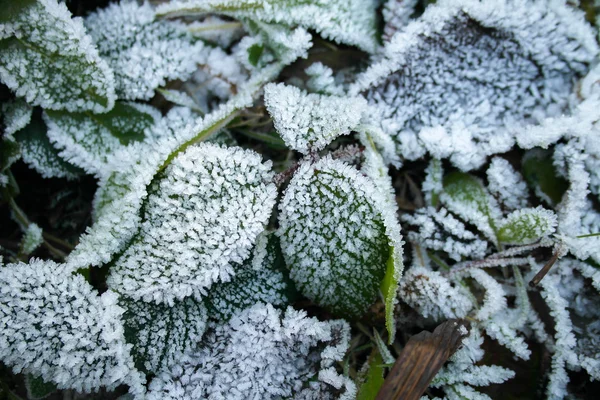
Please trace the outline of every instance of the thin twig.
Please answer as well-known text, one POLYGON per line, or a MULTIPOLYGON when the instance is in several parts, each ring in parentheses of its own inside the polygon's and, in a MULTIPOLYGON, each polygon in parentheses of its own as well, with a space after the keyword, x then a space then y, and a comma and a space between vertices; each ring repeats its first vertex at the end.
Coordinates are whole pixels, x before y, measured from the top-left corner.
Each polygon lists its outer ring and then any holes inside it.
POLYGON ((545 277, 551 268, 560 257, 564 254, 562 242, 557 248, 551 258, 533 278, 529 283, 529 287, 534 287, 538 285, 541 280, 545 277))

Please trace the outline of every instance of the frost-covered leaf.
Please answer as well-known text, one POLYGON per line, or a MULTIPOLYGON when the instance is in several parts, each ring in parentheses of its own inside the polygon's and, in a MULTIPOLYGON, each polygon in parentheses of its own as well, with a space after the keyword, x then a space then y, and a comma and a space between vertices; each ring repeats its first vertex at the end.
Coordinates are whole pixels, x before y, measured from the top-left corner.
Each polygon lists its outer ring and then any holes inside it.
POLYGON ((116 102, 114 107, 108 112, 103 114, 81 113, 72 113, 61 111, 46 111, 44 119, 48 127, 47 135, 52 144, 60 151, 59 156, 89 173, 100 176, 106 168, 108 158, 120 148, 134 141, 142 141, 150 128, 160 117, 160 112, 150 106, 132 103, 116 102))
POLYGON ((375 349, 374 349, 368 359, 363 369, 366 369, 365 374, 364 381, 358 389, 356 400, 374 400, 384 382, 385 369, 383 366, 384 362, 380 353, 375 349))
POLYGON ((172 303, 176 299, 181 299, 193 295, 199 300, 213 283, 227 280, 235 274, 232 263, 241 264, 247 257, 258 235, 262 232, 274 206, 277 193, 269 163, 263 164, 260 156, 252 151, 239 148, 225 148, 212 144, 205 143, 189 147, 174 157, 167 167, 156 176, 149 188, 139 230, 123 254, 115 260, 108 281, 109 287, 136 300, 172 303))
POLYGON ((529 185, 537 196, 548 204, 553 206, 561 202, 563 194, 568 190, 568 183, 564 178, 559 176, 553 163, 551 153, 537 148, 525 153, 522 162, 522 170, 524 177, 529 185))
POLYGON ((169 368, 180 361, 183 354, 194 349, 200 341, 205 330, 207 317, 206 308, 202 303, 190 298, 176 302, 171 306, 131 300, 121 297, 118 304, 126 310, 122 317, 124 328, 124 336, 127 342, 133 345, 131 352, 137 369, 146 373, 156 373, 169 368))
POLYGON ((299 58, 306 58, 308 54, 307 52, 312 46, 312 36, 304 28, 300 27, 293 29, 283 25, 269 24, 258 21, 247 21, 246 25, 252 34, 256 35, 261 40, 247 48, 248 58, 248 63, 254 67, 261 67, 267 62, 274 61, 273 58, 287 65, 299 58))
POLYGON ((55 384, 51 382, 45 382, 42 378, 38 377, 28 374, 25 379, 25 388, 26 386, 28 400, 40 400, 45 398, 57 390, 57 388, 55 384))
POLYGON ((314 318, 307 318, 305 311, 296 311, 290 307, 283 313, 271 306, 259 303, 234 316, 227 324, 218 326, 208 334, 197 351, 186 354, 177 366, 158 375, 150 384, 149 400, 162 400, 188 398, 224 398, 233 400, 286 398, 309 399, 353 399, 356 394, 356 388, 350 379, 340 376, 333 367, 334 361, 341 361, 349 345, 349 326, 342 320, 320 322, 314 318))
POLYGON ((480 167, 489 155, 510 150, 515 141, 513 128, 520 128, 540 119, 562 113, 566 108, 574 79, 584 74, 598 53, 594 32, 585 21, 582 13, 561 1, 544 2, 524 0, 462 0, 440 0, 426 9, 421 17, 411 22, 391 39, 369 69, 359 76, 349 94, 365 93, 370 103, 377 106, 383 128, 395 138, 400 153, 407 159, 417 159, 426 151, 436 158, 448 158, 464 171, 480 167))
POLYGON ((138 99, 150 99, 154 94, 154 89, 164 85, 167 80, 185 80, 190 77, 203 57, 204 46, 202 42, 194 40, 184 25, 177 22, 156 20, 154 11, 151 5, 147 3, 140 5, 133 1, 123 1, 118 4, 114 3, 103 9, 90 14, 85 20, 85 24, 97 46, 100 54, 114 71, 118 98, 131 100, 138 99))
POLYGON ((376 12, 377 2, 370 0, 340 0, 307 2, 300 0, 286 0, 282 1, 266 0, 179 0, 158 6, 157 14, 163 16, 195 15, 212 13, 225 15, 236 18, 243 18, 270 23, 275 23, 290 26, 299 26, 313 30, 325 38, 344 44, 354 45, 368 52, 374 52, 377 47, 376 28, 376 12))
POLYGON ((466 221, 475 225, 481 233, 494 243, 496 243, 496 220, 502 214, 493 199, 487 192, 480 180, 473 176, 462 172, 452 172, 444 177, 443 184, 444 190, 440 197, 441 201, 448 209, 462 218, 466 221))
MULTIPOLYGON (((20 97, 25 98, 31 105, 39 105, 47 109, 59 110, 104 112, 112 108, 116 99, 113 74, 105 61, 99 57, 98 52, 85 30, 81 19, 72 17, 65 4, 53 0, 18 2, 25 5, 12 10, 13 16, 6 21, 0 21, 0 79, 20 97)), ((7 1, 2 1, 3 10, 7 1)))
POLYGON ((187 107, 197 112, 204 113, 198 106, 194 99, 187 93, 183 91, 168 89, 160 89, 159 87, 158 91, 166 100, 180 106, 187 107))
POLYGON ((548 236, 554 232, 557 224, 557 219, 555 213, 540 206, 536 208, 526 208, 520 209, 511 213, 502 221, 499 224, 497 237, 500 242, 514 244, 527 244, 532 243, 544 236, 548 236))
POLYGON ((3 283, 0 289, 0 318, 3 322, 0 332, 0 359, 16 373, 23 372, 38 376, 46 382, 53 382, 61 389, 74 389, 80 392, 96 391, 101 387, 114 388, 122 384, 128 384, 133 392, 141 390, 142 378, 134 368, 134 363, 124 338, 121 317, 123 310, 117 304, 118 299, 114 292, 109 291, 99 296, 80 274, 71 274, 67 266, 49 261, 34 260, 31 264, 10 264, 0 269, 0 277, 3 283))
POLYGON ((290 276, 302 293, 313 301, 337 314, 353 318, 359 318, 375 300, 386 271, 387 261, 397 255, 402 243, 394 209, 369 179, 362 175, 354 168, 343 162, 327 157, 315 163, 303 162, 291 181, 280 204, 279 233, 286 263, 290 269, 290 276))
POLYGON ((311 92, 326 95, 330 95, 343 96, 345 92, 344 88, 340 84, 333 75, 333 70, 320 62, 317 62, 310 65, 305 71, 305 72, 309 78, 306 83, 307 89, 311 92))
POLYGON ((4 128, 4 135, 7 137, 12 136, 16 132, 28 125, 32 116, 33 108, 22 99, 15 99, 15 100, 2 104, 1 112, 4 128))
POLYGON ((304 154, 321 150, 340 135, 347 134, 359 124, 362 115, 366 110, 366 102, 361 98, 351 98, 313 94, 309 94, 296 87, 281 84, 270 84, 265 87, 265 104, 273 120, 275 127, 287 145, 291 148, 304 154))
POLYGON ((279 307, 289 304, 294 290, 289 279, 281 251, 278 237, 273 234, 262 234, 258 239, 250 257, 240 267, 236 266, 236 274, 230 281, 213 285, 205 301, 211 318, 224 322, 228 320, 235 314, 259 302, 266 303, 279 307))
POLYGON ((387 0, 384 5, 382 12, 384 23, 384 32, 383 36, 385 41, 391 39, 396 32, 402 30, 408 24, 413 13, 414 13, 418 3, 418 0, 387 0))
POLYGON ((77 178, 81 172, 78 168, 67 162, 59 155, 59 151, 51 144, 47 134, 47 128, 39 112, 36 112, 27 126, 20 130, 15 134, 15 138, 20 145, 22 159, 27 165, 35 170, 44 178, 50 178, 54 177, 72 179, 77 178))
POLYGON ((508 211, 517 210, 528 206, 528 192, 526 184, 521 174, 514 169, 506 159, 499 157, 494 157, 491 161, 489 166, 486 172, 488 181, 488 189, 508 211))
POLYGON ((38 225, 34 223, 30 223, 25 230, 20 245, 19 253, 23 255, 27 256, 34 252, 43 242, 43 231, 38 225))

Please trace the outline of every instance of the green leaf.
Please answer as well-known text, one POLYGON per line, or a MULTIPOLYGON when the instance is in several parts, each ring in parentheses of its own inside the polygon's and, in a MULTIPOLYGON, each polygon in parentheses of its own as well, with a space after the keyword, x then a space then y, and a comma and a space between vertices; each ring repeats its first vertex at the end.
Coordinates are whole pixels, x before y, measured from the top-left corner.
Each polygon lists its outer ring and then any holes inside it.
POLYGON ((0 23, 10 22, 19 17, 20 14, 27 8, 34 4, 37 0, 0 0, 0 9, 3 11, 0 14, 0 23))
POLYGON ((46 382, 40 377, 36 377, 30 374, 27 374, 25 380, 25 384, 27 392, 27 396, 29 400, 40 400, 45 398, 57 390, 57 388, 55 384, 51 382, 46 382))
MULTIPOLYGON (((394 311, 398 286, 397 260, 395 258, 394 249, 390 248, 389 253, 390 255, 386 264, 386 272, 384 278, 381 283, 381 289, 384 298, 385 312, 386 326, 388 333, 389 340, 388 343, 393 342, 395 335, 395 326, 394 311)), ((399 263, 403 263, 401 259, 399 263)))
POLYGON ((368 363, 368 369, 366 374, 364 383, 359 387, 358 391, 357 400, 374 400, 379 392, 380 389, 384 382, 384 377, 385 369, 382 357, 376 348, 373 350, 367 361, 368 363))
POLYGON ((116 98, 113 75, 105 61, 100 58, 80 19, 72 19, 70 13, 65 5, 54 0, 43 2, 19 2, 9 8, 10 20, 3 24, 0 40, 0 79, 20 97, 25 98, 31 105, 39 105, 47 109, 76 111, 91 110, 95 112, 103 112, 111 109, 116 98))
POLYGON ((498 230, 498 241, 511 244, 529 244, 535 242, 540 238, 548 235, 554 232, 557 224, 557 217, 552 211, 544 209, 541 207, 523 209, 515 211, 508 215, 502 222, 498 230))
POLYGON ((522 162, 522 172, 525 179, 538 197, 545 201, 551 206, 558 204, 569 187, 569 183, 563 178, 559 177, 553 164, 552 155, 551 151, 539 149, 534 149, 525 153, 522 162))
POLYGON ((254 44, 247 49, 248 55, 248 60, 251 65, 256 66, 258 65, 258 62, 263 52, 264 48, 264 46, 260 44, 254 44))
POLYGON ((166 370, 179 361, 183 354, 195 348, 201 339, 206 328, 207 314, 204 304, 191 298, 169 304, 159 304, 137 301, 121 297, 120 304, 125 310, 123 318, 125 340, 133 345, 132 354, 137 369, 145 373, 157 373, 162 370, 166 370))

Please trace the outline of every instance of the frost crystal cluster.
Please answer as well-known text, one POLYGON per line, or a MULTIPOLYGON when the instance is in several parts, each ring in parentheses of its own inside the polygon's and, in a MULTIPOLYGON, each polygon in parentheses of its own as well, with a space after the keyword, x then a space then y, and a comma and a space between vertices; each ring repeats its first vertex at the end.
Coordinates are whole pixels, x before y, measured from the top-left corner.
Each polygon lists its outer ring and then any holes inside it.
MULTIPOLYGON (((0 0, 0 287, 0 362, 8 373, 0 377, 1 398, 212 399, 373 400, 381 393, 399 389, 397 369, 426 362, 426 356, 402 364, 415 341, 451 318, 460 347, 428 382, 420 376, 422 399, 583 398, 600 375, 600 91, 599 7, 588 1, 554 0, 189 0, 97 2, 45 0, 0 0)), ((446 340, 437 340, 427 351, 446 354, 446 340)))

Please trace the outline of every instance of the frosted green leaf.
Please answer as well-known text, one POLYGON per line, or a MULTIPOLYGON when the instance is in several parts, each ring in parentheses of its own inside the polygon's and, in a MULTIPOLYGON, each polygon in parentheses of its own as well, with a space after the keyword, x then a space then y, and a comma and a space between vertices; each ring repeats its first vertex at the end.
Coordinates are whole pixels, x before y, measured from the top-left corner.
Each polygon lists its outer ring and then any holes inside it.
POLYGON ((293 29, 283 25, 269 24, 258 21, 246 21, 246 25, 249 31, 260 39, 260 41, 247 48, 248 56, 248 63, 254 67, 261 67, 266 61, 272 61, 273 57, 282 63, 287 65, 299 58, 306 58, 308 54, 308 50, 312 47, 312 36, 304 28, 300 27, 293 29))
POLYGON ((515 211, 510 214, 499 224, 498 233, 498 241, 513 244, 527 244, 532 243, 544 236, 554 233, 557 223, 557 218, 554 213, 539 206, 536 208, 526 208, 515 211))
POLYGON ((20 145, 22 159, 29 167, 35 170, 44 178, 50 178, 54 177, 70 179, 71 180, 77 178, 81 172, 78 168, 67 162, 59 155, 59 151, 51 144, 47 134, 47 128, 39 112, 36 112, 27 126, 15 133, 15 138, 20 145))
POLYGON ((263 231, 272 211, 277 193, 276 187, 272 182, 271 162, 263 164, 260 156, 255 152, 238 148, 226 148, 213 144, 204 143, 188 147, 177 155, 154 179, 148 189, 148 197, 145 201, 139 230, 126 250, 114 261, 108 281, 109 287, 136 300, 172 303, 192 295, 199 299, 205 295, 208 288, 215 282, 229 280, 234 274, 232 263, 242 263, 247 257, 258 235, 263 231))
POLYGON ((25 230, 22 240, 21 240, 19 252, 22 255, 28 256, 36 250, 43 242, 43 231, 38 225, 34 223, 30 223, 25 230))
POLYGON ((103 9, 90 14, 85 20, 85 24, 97 46, 100 54, 114 71, 118 98, 131 100, 138 99, 150 99, 154 94, 154 89, 164 85, 169 80, 186 80, 192 75, 203 56, 204 44, 200 41, 194 40, 182 23, 168 21, 156 21, 154 11, 151 5, 147 3, 140 5, 132 1, 125 1, 118 4, 114 3, 103 9))
POLYGON ((195 348, 200 341, 206 328, 207 315, 205 306, 191 298, 176 302, 171 306, 130 300, 122 297, 118 303, 126 310, 122 316, 124 327, 124 336, 127 342, 133 345, 132 353, 137 369, 146 373, 157 373, 162 370, 167 370, 178 362, 185 353, 195 348))
POLYGON ((51 394, 57 390, 57 388, 55 384, 51 382, 45 382, 42 378, 38 377, 28 374, 25 379, 25 388, 26 386, 28 400, 40 400, 46 398, 51 394))
POLYGON ((274 234, 262 234, 258 239, 250 257, 241 265, 236 267, 236 274, 230 281, 213 285, 207 297, 206 302, 210 317, 222 321, 227 321, 233 315, 259 302, 266 303, 279 307, 287 305, 290 301, 290 296, 293 292, 285 266, 281 252, 279 240, 274 234))
POLYGON ((375 349, 374 349, 368 359, 363 369, 367 371, 361 371, 364 375, 364 381, 358 389, 356 400, 375 400, 380 389, 384 382, 385 367, 383 367, 384 362, 380 353, 375 349))
POLYGON ((8 137, 14 135, 14 133, 28 125, 31 119, 33 108, 22 99, 16 99, 2 104, 2 116, 4 128, 4 135, 8 137))
POLYGON ((487 192, 480 180, 471 175, 461 172, 452 172, 444 177, 443 184, 443 192, 439 198, 448 209, 462 218, 466 221, 473 224, 493 243, 497 243, 495 221, 502 214, 494 200, 487 192))
POLYGON ((377 2, 369 0, 334 0, 328 1, 322 0, 309 2, 300 0, 287 0, 283 1, 273 0, 182 0, 160 5, 157 9, 157 15, 170 17, 211 13, 225 15, 235 18, 245 18, 270 23, 275 23, 290 26, 299 26, 315 31, 323 37, 341 43, 356 46, 367 52, 373 52, 377 49, 376 14, 377 2))
MULTIPOLYGON (((19 7, 11 8, 12 17, 0 23, 0 80, 31 104, 54 110, 83 111, 103 112, 112 109, 116 97, 114 87, 114 77, 106 62, 100 58, 91 38, 87 35, 81 19, 72 17, 65 4, 53 0, 39 0, 35 1, 19 2, 19 7)), ((6 2, 2 1, 3 11, 6 2)))
POLYGON ((92 174, 99 175, 105 170, 108 158, 119 149, 134 141, 142 141, 145 137, 148 130, 160 117, 160 111, 146 105, 131 103, 116 102, 114 107, 109 112, 101 114, 93 114, 89 112, 77 113, 72 113, 61 111, 45 111, 45 121, 48 127, 47 137, 59 151, 62 158, 92 174))
POLYGON ((538 198, 544 200, 548 205, 553 206, 558 204, 569 187, 568 183, 564 178, 559 176, 553 163, 552 152, 536 148, 526 152, 522 160, 522 171, 525 179, 538 198))
POLYGON ((344 162, 327 157, 313 164, 306 161, 302 163, 290 183, 280 204, 279 231, 283 253, 292 279, 303 295, 336 314, 352 318, 359 318, 377 298, 390 258, 397 255, 402 244, 394 210, 372 181, 344 162))
POLYGON ((140 393, 143 379, 135 369, 133 359, 129 352, 130 346, 125 343, 123 326, 121 322, 122 309, 117 304, 118 298, 114 292, 109 291, 99 296, 80 274, 71 274, 68 266, 50 261, 33 260, 30 264, 10 264, 0 269, 0 278, 3 284, 0 290, 0 318, 3 322, 0 328, 0 359, 16 373, 29 373, 46 381, 55 383, 59 389, 74 389, 79 392, 97 391, 101 386, 110 390, 122 384, 128 384, 134 393, 140 393))
POLYGON ((265 104, 272 118, 276 129, 286 144, 291 148, 304 154, 321 150, 339 136, 347 134, 359 124, 362 115, 366 110, 366 101, 361 98, 351 98, 313 94, 309 94, 299 88, 280 83, 265 85, 265 104))

